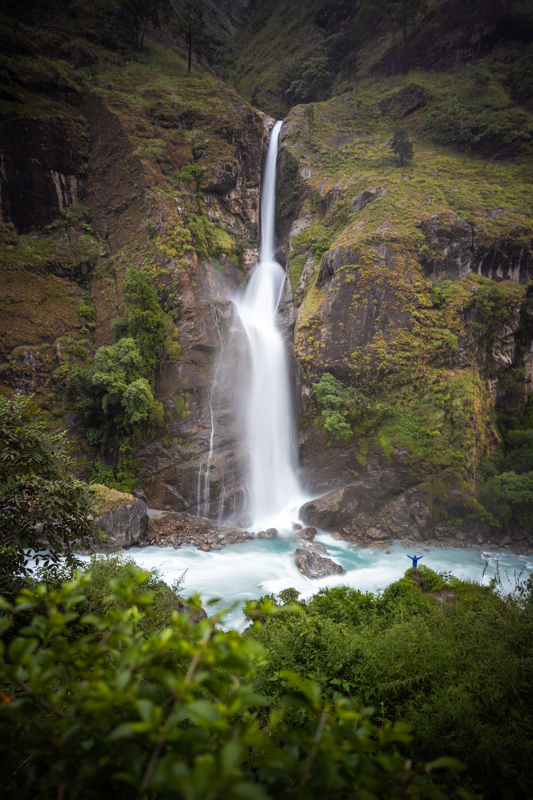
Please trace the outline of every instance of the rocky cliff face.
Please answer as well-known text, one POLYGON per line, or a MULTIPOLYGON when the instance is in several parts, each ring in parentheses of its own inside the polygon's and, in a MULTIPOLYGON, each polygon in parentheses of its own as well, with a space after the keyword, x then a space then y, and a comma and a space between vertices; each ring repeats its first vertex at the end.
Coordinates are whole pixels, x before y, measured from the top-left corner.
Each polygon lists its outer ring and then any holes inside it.
MULTIPOLYGON (((278 256, 288 273, 278 316, 289 347, 300 415, 302 476, 312 492, 340 491, 333 527, 344 525, 350 535, 429 537, 438 530, 462 532, 476 510, 479 494, 502 443, 497 414, 522 417, 533 388, 532 323, 533 232, 530 190, 531 117, 515 98, 509 68, 482 59, 484 52, 510 54, 488 28, 479 34, 476 69, 364 79, 329 102, 293 108, 283 125, 279 158, 278 256), (400 124, 414 141, 415 159, 402 165, 391 151, 392 134, 400 124), (329 394, 316 389, 323 376, 330 376, 329 394)), ((244 452, 237 375, 246 356, 229 296, 243 282, 258 256, 260 166, 273 120, 258 112, 219 79, 196 67, 190 76, 168 31, 149 31, 149 47, 141 54, 127 46, 116 9, 98 21, 87 7, 74 22, 65 17, 55 39, 23 19, 19 27, 0 26, 5 51, 0 66, 0 134, 1 294, 0 379, 3 390, 33 393, 53 424, 66 424, 78 452, 80 473, 89 478, 95 462, 120 471, 125 444, 114 427, 96 446, 72 397, 63 391, 71 373, 92 366, 97 349, 112 345, 117 326, 128 312, 124 280, 137 267, 151 275, 166 322, 164 346, 158 346, 153 383, 156 406, 150 426, 128 440, 129 480, 137 483, 136 495, 152 507, 221 517, 243 506, 244 452)), ((399 32, 385 41, 369 40, 366 70, 382 76, 399 70, 399 32)), ((330 4, 313 0, 308 54, 322 46, 330 4)), ((257 3, 242 30, 265 14, 286 37, 285 8, 257 3)), ((429 48, 443 70, 459 39, 445 51, 429 48)), ((236 20, 246 3, 236 2, 220 7, 236 20)), ((423 18, 441 30, 447 14, 423 18)), ((270 77, 294 62, 290 51, 270 77)), ((411 54, 421 45, 419 29, 413 32, 411 54)), ((262 42, 274 58, 278 41, 262 42)), ((307 10, 296 9, 293 22, 307 10)))
MULTIPOLYGON (((84 419, 73 415, 62 388, 70 370, 90 365, 97 348, 113 344, 112 320, 124 315, 123 279, 133 266, 151 270, 162 307, 174 323, 169 335, 173 349, 159 351, 154 397, 162 406, 157 430, 136 444, 138 496, 157 508, 211 512, 238 507, 242 497, 242 448, 233 408, 234 377, 241 355, 238 342, 232 352, 228 343, 236 323, 226 292, 235 291, 257 259, 260 174, 271 121, 254 110, 231 89, 198 68, 189 76, 179 54, 152 41, 148 56, 136 56, 115 41, 123 57, 107 47, 103 35, 74 45, 66 32, 46 61, 38 49, 6 58, 3 76, 7 86, 0 103, 0 210, 3 240, 0 252, 4 293, 0 300, 2 323, 0 377, 4 390, 32 393, 54 422, 64 422, 77 444, 81 474, 89 476, 96 457, 112 468, 117 462, 120 441, 113 432, 101 454, 84 440, 84 419), (222 349, 231 364, 229 374, 211 388, 222 349), (211 445, 217 444, 217 458, 209 460, 211 445)), ((26 42, 24 25, 19 28, 19 45, 26 42)))
MULTIPOLYGON (((483 162, 483 191, 477 182, 480 163, 430 145, 422 134, 432 113, 429 88, 417 93, 426 99, 408 110, 416 157, 403 169, 390 152, 390 96, 410 97, 414 92, 367 84, 350 94, 316 106, 312 122, 297 106, 285 120, 281 135, 279 241, 286 260, 296 309, 295 350, 301 376, 301 461, 304 480, 313 492, 343 491, 341 508, 331 511, 329 524, 354 537, 372 535, 370 539, 477 537, 480 543, 508 538, 509 529, 482 533, 474 518, 483 474, 500 441, 495 417, 502 406, 522 415, 530 397, 533 377, 530 353, 533 336, 529 283, 533 275, 532 221, 529 206, 520 203, 511 182, 500 182, 501 168, 492 162, 483 162), (326 372, 338 381, 336 398, 321 401, 315 385, 326 372), (349 424, 349 434, 337 427, 340 421, 349 424)), ((525 531, 513 529, 519 541, 525 531)))

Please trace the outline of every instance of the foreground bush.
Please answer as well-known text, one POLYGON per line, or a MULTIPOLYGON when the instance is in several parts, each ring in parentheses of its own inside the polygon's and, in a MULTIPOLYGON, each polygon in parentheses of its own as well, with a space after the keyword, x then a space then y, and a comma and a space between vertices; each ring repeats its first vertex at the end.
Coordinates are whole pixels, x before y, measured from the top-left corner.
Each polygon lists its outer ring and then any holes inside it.
POLYGON ((256 640, 217 630, 218 616, 193 624, 175 611, 168 626, 159 631, 140 623, 154 614, 154 590, 150 588, 150 575, 128 565, 109 581, 108 597, 102 599, 99 588, 89 601, 91 573, 56 587, 29 587, 11 604, 2 599, 0 666, 0 782, 3 798, 155 798, 220 799, 305 798, 352 798, 445 797, 430 779, 431 768, 458 766, 444 759, 415 768, 398 750, 410 744, 409 726, 403 723, 374 725, 370 710, 362 711, 346 698, 330 703, 323 698, 319 685, 287 670, 282 676, 288 688, 275 702, 257 691, 256 673, 265 652, 256 640), (290 728, 283 718, 293 708, 304 712, 302 725, 290 728), (89 602, 97 613, 79 613, 89 602))
MULTIPOLYGON (((436 573, 424 566, 419 568, 422 588, 411 578, 411 571, 377 597, 342 586, 323 590, 306 603, 299 603, 299 614, 280 604, 278 615, 265 620, 263 628, 247 633, 265 646, 268 655, 259 671, 273 698, 281 697, 286 688, 284 672, 291 669, 318 683, 324 696, 334 703, 341 694, 349 694, 356 704, 373 704, 387 719, 408 721, 414 728, 409 752, 414 760, 424 760, 442 752, 461 760, 468 767, 463 784, 493 799, 533 797, 533 649, 533 606, 530 599, 531 583, 522 586, 523 596, 501 598, 494 587, 482 586, 436 573), (449 593, 443 603, 442 592, 449 593)), ((282 600, 294 600, 295 590, 282 592, 282 600)), ((293 724, 298 724, 298 711, 291 710, 293 724)))
POLYGON ((31 398, 16 396, 11 400, 0 395, 0 591, 13 590, 21 574, 30 575, 29 559, 33 557, 47 564, 58 564, 63 558, 72 567, 76 562, 73 550, 89 548, 100 535, 88 518, 93 506, 87 485, 68 474, 71 466, 65 439, 65 431, 49 431, 47 419, 32 405, 31 398))

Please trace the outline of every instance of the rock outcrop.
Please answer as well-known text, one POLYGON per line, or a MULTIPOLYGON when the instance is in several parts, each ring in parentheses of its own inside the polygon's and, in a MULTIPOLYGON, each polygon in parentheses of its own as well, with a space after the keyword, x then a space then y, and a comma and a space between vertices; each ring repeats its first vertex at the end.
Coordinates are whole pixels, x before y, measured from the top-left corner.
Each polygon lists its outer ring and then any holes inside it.
POLYGON ((299 525, 295 532, 296 539, 300 541, 312 541, 316 535, 317 531, 316 528, 312 527, 301 528, 299 525))
POLYGON ((298 548, 295 552, 295 563, 299 571, 307 577, 314 580, 335 575, 342 575, 347 573, 341 566, 330 559, 308 549, 304 549, 298 548))
MULTIPOLYGON (((346 488, 342 488, 327 494, 314 500, 309 501, 302 506, 299 511, 299 516, 302 521, 310 526, 315 526, 318 528, 329 529, 341 523, 352 516, 357 506, 357 502, 354 498, 350 496, 350 491, 346 488)), ((298 533, 298 538, 306 538, 303 531, 298 533)))
POLYGON ((104 536, 102 540, 94 549, 99 552, 111 552, 136 546, 142 543, 148 531, 148 519, 147 507, 145 503, 131 495, 112 490, 100 485, 92 485, 92 489, 96 505, 93 520, 94 525, 103 532, 104 536))
MULTIPOLYGON (((500 541, 507 537, 522 548, 518 525, 511 526, 501 535, 472 526, 472 537, 459 521, 475 516, 483 463, 487 463, 501 439, 495 409, 502 408, 507 419, 522 414, 533 391, 533 299, 527 285, 533 274, 533 229, 530 211, 523 204, 506 202, 508 188, 501 190, 494 172, 485 208, 463 199, 459 207, 455 197, 469 183, 475 193, 479 180, 474 160, 463 173, 460 186, 454 176, 460 157, 449 151, 446 172, 433 151, 418 152, 411 165, 390 173, 379 165, 392 164, 390 129, 376 127, 370 137, 361 100, 356 93, 329 101, 323 118, 331 124, 310 134, 308 121, 299 106, 291 111, 281 130, 279 246, 286 252, 294 299, 298 308, 294 337, 301 384, 299 442, 303 481, 316 498, 301 509, 301 521, 339 533, 345 526, 360 544, 385 544, 394 539, 419 541, 454 540, 453 529, 467 540, 500 541), (327 372, 338 388, 322 402, 315 386, 327 372), (320 141, 320 159, 315 148, 320 141)), ((387 95, 371 90, 380 113, 396 120, 407 118, 407 127, 425 139, 428 147, 434 100, 422 83, 408 83, 387 95)))

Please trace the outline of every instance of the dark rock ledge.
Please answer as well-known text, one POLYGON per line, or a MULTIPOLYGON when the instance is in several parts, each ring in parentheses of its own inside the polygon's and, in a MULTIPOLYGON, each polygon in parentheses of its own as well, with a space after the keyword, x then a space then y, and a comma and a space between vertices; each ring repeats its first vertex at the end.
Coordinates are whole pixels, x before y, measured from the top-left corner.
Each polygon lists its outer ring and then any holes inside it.
POLYGON ((161 517, 153 517, 149 521, 147 534, 140 543, 140 546, 160 546, 165 547, 172 546, 175 550, 186 545, 191 545, 203 551, 219 550, 228 545, 248 541, 255 538, 253 534, 235 527, 221 525, 211 520, 195 517, 183 512, 170 512, 161 517))

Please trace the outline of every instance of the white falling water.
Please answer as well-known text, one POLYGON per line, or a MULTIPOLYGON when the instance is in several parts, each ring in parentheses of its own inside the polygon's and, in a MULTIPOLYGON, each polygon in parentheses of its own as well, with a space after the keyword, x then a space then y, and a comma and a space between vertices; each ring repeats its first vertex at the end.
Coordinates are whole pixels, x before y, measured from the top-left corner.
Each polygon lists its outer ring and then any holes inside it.
MULTIPOLYGON (((206 464, 201 467, 198 475, 197 502, 198 516, 209 517, 211 498, 211 473, 215 451, 215 404, 217 395, 219 391, 219 373, 224 362, 224 340, 216 307, 211 302, 210 309, 214 326, 217 332, 220 343, 220 353, 215 370, 209 396, 210 422, 210 437, 208 458, 206 464)), ((223 485, 219 508, 219 522, 222 518, 225 490, 223 485)))
POLYGON ((243 296, 234 302, 248 339, 250 359, 249 391, 246 400, 246 428, 250 467, 248 485, 250 501, 249 509, 254 521, 274 519, 299 501, 300 490, 296 473, 295 452, 295 427, 292 409, 288 363, 284 340, 276 322, 276 314, 285 278, 285 271, 274 258, 275 195, 276 189, 276 160, 281 122, 277 122, 273 129, 267 155, 261 193, 261 261, 254 269, 243 296))

